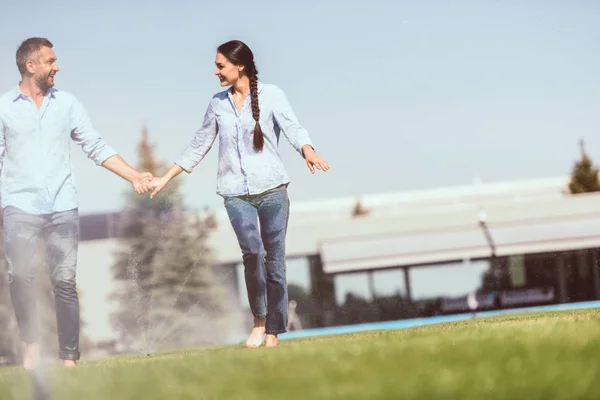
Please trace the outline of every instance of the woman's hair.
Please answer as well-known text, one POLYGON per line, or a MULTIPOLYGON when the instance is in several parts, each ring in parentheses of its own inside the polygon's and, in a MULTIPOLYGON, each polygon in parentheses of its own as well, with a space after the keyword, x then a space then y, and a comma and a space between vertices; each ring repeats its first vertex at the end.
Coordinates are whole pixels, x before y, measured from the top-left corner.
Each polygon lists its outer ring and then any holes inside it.
POLYGON ((255 121, 255 125, 253 137, 254 147, 257 151, 262 151, 264 143, 263 134, 259 123, 260 111, 258 97, 258 71, 254 61, 254 57, 250 48, 244 43, 238 40, 233 40, 223 44, 218 47, 217 51, 227 58, 232 64, 245 66, 244 72, 248 77, 250 81, 250 87, 252 114, 255 121))

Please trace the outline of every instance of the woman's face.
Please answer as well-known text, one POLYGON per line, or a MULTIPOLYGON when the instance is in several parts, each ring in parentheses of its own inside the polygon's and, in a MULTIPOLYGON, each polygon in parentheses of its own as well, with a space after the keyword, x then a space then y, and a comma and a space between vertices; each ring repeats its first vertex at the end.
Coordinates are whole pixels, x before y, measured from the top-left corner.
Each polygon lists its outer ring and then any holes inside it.
POLYGON ((219 79, 222 86, 233 86, 237 81, 240 78, 241 72, 245 67, 240 65, 235 65, 228 60, 223 54, 217 52, 215 60, 216 69, 215 74, 219 79))

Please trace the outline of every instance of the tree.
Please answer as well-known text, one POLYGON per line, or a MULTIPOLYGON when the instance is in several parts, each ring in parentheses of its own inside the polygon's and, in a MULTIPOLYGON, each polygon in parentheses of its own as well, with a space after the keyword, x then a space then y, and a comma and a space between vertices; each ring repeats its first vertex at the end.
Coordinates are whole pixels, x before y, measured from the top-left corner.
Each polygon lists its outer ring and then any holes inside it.
MULTIPOLYGON (((119 335, 119 345, 126 351, 142 351, 150 353, 166 346, 172 348, 218 342, 223 338, 222 334, 228 322, 226 290, 213 266, 213 257, 207 242, 208 236, 216 225, 214 216, 206 212, 201 215, 185 211, 177 182, 173 181, 153 199, 146 195, 138 195, 131 191, 127 195, 126 208, 122 214, 120 246, 112 269, 114 278, 118 283, 112 297, 117 303, 118 309, 113 315, 113 324, 119 335)), ((158 176, 168 168, 164 163, 157 162, 154 153, 154 146, 149 143, 148 131, 144 128, 138 148, 138 169, 158 176)))
POLYGON ((574 194, 600 191, 599 169, 594 167, 592 162, 585 150, 585 145, 583 140, 580 141, 581 151, 581 159, 577 162, 575 164, 572 170, 569 186, 570 193, 574 194))

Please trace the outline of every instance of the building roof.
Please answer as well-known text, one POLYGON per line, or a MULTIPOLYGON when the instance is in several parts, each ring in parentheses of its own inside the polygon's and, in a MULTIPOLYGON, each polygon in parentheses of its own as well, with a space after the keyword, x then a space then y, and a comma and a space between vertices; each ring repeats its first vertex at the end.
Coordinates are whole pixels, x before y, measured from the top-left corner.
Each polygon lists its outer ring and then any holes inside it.
MULTIPOLYGON (((349 197, 300 202, 291 201, 291 212, 286 243, 286 253, 289 258, 320 254, 326 272, 343 272, 379 268, 447 262, 471 258, 488 258, 491 250, 479 223, 484 216, 498 255, 567 250, 577 248, 600 247, 600 194, 571 195, 567 193, 568 177, 493 183, 475 183, 471 185, 364 195, 360 199, 349 197), (352 217, 352 211, 359 199, 367 214, 359 217, 352 217)), ((241 263, 241 251, 225 212, 222 208, 217 214, 218 228, 208 237, 218 264, 241 263)), ((118 225, 119 213, 82 215, 81 232, 83 241, 119 237, 118 225)))
MULTIPOLYGON (((290 212, 293 218, 308 223, 330 219, 347 219, 358 200, 372 215, 384 215, 451 210, 455 210, 476 203, 485 202, 486 204, 499 203, 520 202, 535 199, 565 197, 569 178, 565 177, 539 179, 486 183, 482 183, 477 179, 470 185, 453 186, 379 193, 357 196, 350 196, 297 202, 292 199, 290 212)), ((218 221, 227 222, 228 218, 223 208, 217 211, 218 221)))

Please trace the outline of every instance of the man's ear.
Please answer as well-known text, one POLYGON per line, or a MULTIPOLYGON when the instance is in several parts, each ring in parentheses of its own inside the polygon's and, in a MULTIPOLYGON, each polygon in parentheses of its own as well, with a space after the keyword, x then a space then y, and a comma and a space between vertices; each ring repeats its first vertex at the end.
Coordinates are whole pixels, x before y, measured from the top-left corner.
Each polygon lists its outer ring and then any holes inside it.
POLYGON ((36 68, 36 64, 33 60, 29 59, 28 59, 25 64, 26 70, 28 73, 33 74, 35 73, 36 68))

